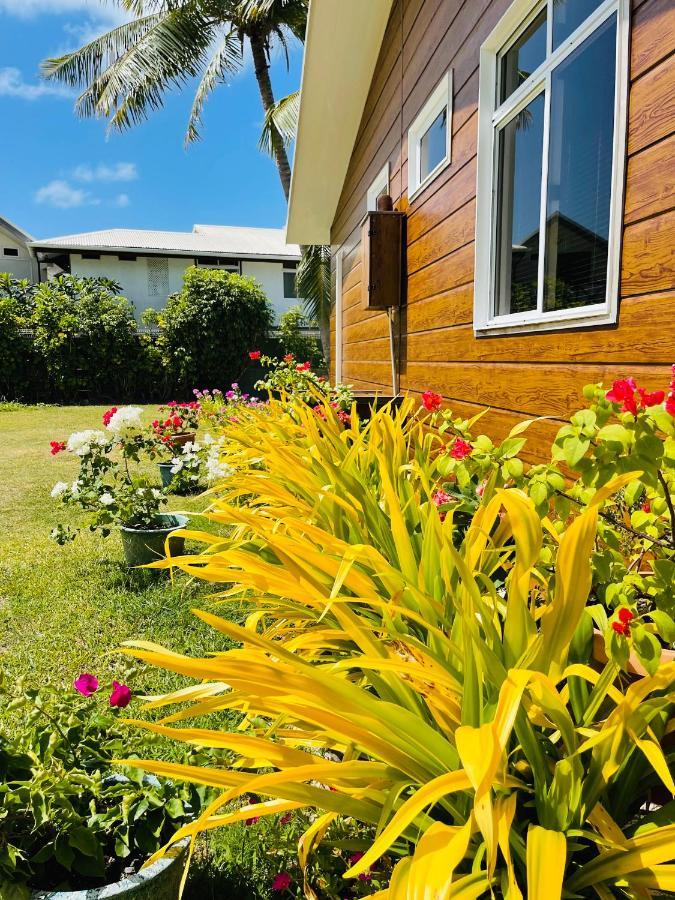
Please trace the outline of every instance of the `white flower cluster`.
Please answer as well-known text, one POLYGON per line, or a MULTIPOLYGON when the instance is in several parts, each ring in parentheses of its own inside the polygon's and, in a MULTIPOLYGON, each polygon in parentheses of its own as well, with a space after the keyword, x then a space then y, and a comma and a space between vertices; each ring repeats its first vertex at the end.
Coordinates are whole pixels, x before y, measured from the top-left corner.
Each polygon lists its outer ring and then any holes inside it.
POLYGON ((182 471, 190 474, 190 478, 196 482, 201 475, 210 484, 231 476, 234 470, 228 465, 220 462, 220 454, 224 441, 224 437, 217 439, 207 432, 200 443, 196 442, 187 442, 183 447, 180 455, 172 459, 171 473, 175 475, 182 471))
POLYGON ((142 408, 133 406, 126 406, 118 409, 111 417, 106 427, 111 432, 118 437, 128 437, 138 433, 142 430, 143 426, 141 417, 143 412, 142 408))
POLYGON ((66 446, 68 451, 82 457, 86 455, 90 452, 92 446, 104 446, 108 443, 108 439, 102 431, 94 430, 89 429, 81 432, 76 432, 70 435, 66 446))
POLYGON ((77 497, 79 495, 80 483, 78 479, 70 485, 68 483, 60 481, 56 483, 52 489, 51 494, 52 498, 57 498, 69 491, 73 497, 77 497))

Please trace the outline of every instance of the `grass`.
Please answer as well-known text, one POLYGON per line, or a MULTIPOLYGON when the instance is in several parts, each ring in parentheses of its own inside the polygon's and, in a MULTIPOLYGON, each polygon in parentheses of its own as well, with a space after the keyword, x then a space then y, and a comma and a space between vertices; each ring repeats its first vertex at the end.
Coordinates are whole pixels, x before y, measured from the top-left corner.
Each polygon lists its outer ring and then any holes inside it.
MULTIPOLYGON (((63 440, 73 431, 99 427, 105 407, 22 407, 15 404, 0 404, 0 667, 12 681, 22 676, 34 687, 49 679, 69 690, 78 672, 94 672, 106 686, 113 677, 127 682, 137 694, 161 693, 180 684, 176 676, 133 665, 114 651, 126 639, 148 639, 197 656, 223 647, 223 638, 191 614, 192 607, 210 608, 209 587, 179 574, 172 585, 167 573, 127 570, 118 534, 104 538, 86 531, 73 543, 59 547, 48 534, 59 521, 76 526, 81 520, 82 512, 64 506, 49 495, 55 481, 72 481, 77 472, 77 462, 70 454, 49 455, 49 440, 63 440)), ((265 895, 258 872, 267 870, 255 834, 242 826, 211 835, 194 863, 187 895, 203 899, 230 894, 244 900, 265 895)), ((171 498, 169 508, 197 513, 207 504, 203 498, 171 498)), ((4 726, 18 725, 4 713, 4 726)), ((131 750, 139 734, 130 733, 131 750)))

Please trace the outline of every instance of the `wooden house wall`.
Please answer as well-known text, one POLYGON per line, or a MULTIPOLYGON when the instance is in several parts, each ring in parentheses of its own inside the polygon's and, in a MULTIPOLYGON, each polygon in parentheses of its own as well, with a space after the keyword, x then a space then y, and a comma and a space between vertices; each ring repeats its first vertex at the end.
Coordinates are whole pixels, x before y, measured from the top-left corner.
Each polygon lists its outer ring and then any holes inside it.
MULTIPOLYGON (((483 404, 492 407, 481 427, 498 438, 524 417, 551 417, 532 428, 529 452, 544 454, 562 419, 581 406, 583 385, 632 374, 649 388, 666 387, 675 353, 675 8, 671 0, 632 0, 628 150, 619 316, 618 326, 479 338, 472 334, 479 48, 507 8, 511 0, 395 0, 332 229, 332 250, 343 250, 342 380, 364 390, 391 391, 387 313, 371 313, 363 308, 359 224, 365 212, 367 188, 388 160, 390 165, 390 190, 397 208, 408 212, 407 260, 409 296, 400 318, 400 390, 419 393, 430 388, 442 394, 458 414, 470 416, 483 404), (445 71, 454 68, 452 162, 409 205, 407 195, 407 130, 445 71)), ((330 327, 335 348, 335 319, 330 327)))

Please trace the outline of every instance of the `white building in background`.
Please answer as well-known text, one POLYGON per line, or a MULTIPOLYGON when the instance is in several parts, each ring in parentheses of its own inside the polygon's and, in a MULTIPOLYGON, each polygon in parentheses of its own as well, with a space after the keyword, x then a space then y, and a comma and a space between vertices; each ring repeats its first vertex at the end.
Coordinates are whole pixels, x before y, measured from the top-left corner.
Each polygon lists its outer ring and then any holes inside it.
POLYGON ((110 278, 122 285, 122 294, 133 302, 137 319, 146 308, 163 309, 169 295, 180 290, 186 268, 193 265, 227 270, 255 278, 271 301, 277 319, 287 310, 298 303, 295 287, 295 273, 301 254, 298 245, 287 245, 284 229, 255 228, 207 225, 195 225, 192 232, 175 232, 123 229, 114 229, 76 234, 30 242, 29 246, 40 262, 49 266, 51 272, 56 267, 73 275, 110 278))
POLYGON ((32 281, 38 281, 38 264, 29 244, 33 241, 33 237, 5 218, 0 217, 0 273, 9 273, 15 277, 32 281))

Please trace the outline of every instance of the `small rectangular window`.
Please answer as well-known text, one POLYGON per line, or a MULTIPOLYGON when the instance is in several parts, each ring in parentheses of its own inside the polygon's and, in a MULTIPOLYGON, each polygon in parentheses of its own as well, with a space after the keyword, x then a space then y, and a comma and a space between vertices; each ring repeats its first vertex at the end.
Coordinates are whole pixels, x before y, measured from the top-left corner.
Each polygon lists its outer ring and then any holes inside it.
POLYGON ((3 255, 7 257, 19 257, 19 252, 17 248, 3 248, 3 255))
POLYGON ((81 258, 87 260, 99 260, 101 256, 100 253, 84 251, 81 254, 81 258))
POLYGON ((137 256, 133 254, 127 253, 121 253, 117 255, 119 261, 137 261, 137 256))
POLYGON ((284 295, 284 299, 296 299, 298 298, 296 282, 296 271, 284 271, 283 273, 284 295))
POLYGON ((444 76, 409 129, 408 136, 408 191, 410 200, 429 183, 451 160, 452 81, 452 72, 448 71, 444 76))

